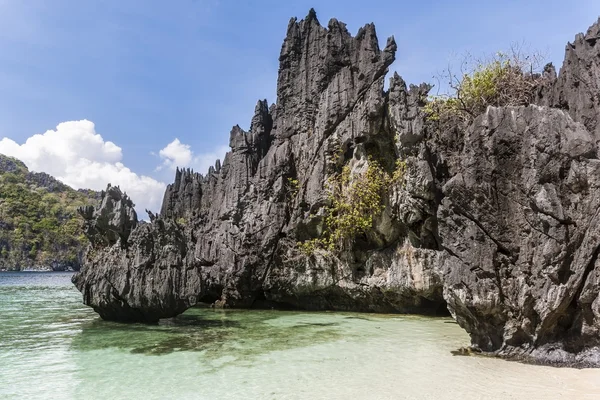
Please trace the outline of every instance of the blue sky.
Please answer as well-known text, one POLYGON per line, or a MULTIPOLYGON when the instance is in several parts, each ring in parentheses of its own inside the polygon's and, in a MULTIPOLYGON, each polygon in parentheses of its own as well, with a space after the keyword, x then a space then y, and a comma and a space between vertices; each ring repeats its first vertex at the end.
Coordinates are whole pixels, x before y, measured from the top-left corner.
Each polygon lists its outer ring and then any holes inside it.
MULTIPOLYGON (((247 128, 256 102, 261 97, 274 103, 279 51, 290 16, 304 17, 312 6, 323 25, 333 16, 346 23, 352 33, 367 22, 374 22, 382 45, 388 36, 394 35, 398 44, 397 60, 393 67, 410 83, 426 82, 460 53, 484 54, 507 48, 513 42, 524 42, 547 55, 548 60, 561 66, 566 41, 572 41, 576 33, 586 30, 600 15, 600 0, 583 0, 567 3, 558 0, 452 1, 306 1, 180 0, 176 1, 132 0, 0 0, 0 138, 9 138, 20 145, 33 135, 56 129, 58 123, 86 119, 95 123, 95 132, 122 149, 119 161, 136 174, 146 175, 162 182, 171 182, 173 161, 164 163, 159 152, 176 138, 197 157, 218 155, 227 143, 230 129, 235 123, 247 128)), ((37 170, 46 167, 38 162, 37 170)))

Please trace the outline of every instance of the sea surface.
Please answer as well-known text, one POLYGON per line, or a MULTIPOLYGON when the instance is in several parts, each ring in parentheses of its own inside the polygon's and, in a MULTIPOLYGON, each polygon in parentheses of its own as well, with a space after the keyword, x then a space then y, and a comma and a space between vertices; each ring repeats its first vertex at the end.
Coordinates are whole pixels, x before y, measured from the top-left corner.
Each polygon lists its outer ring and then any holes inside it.
POLYGON ((158 325, 122 324, 103 321, 89 308, 83 305, 81 295, 70 283, 71 273, 45 272, 0 272, 0 399, 357 399, 600 399, 600 370, 561 369, 523 364, 485 357, 453 356, 452 351, 469 344, 468 337, 451 319, 372 314, 193 309, 174 319, 164 320, 158 325))

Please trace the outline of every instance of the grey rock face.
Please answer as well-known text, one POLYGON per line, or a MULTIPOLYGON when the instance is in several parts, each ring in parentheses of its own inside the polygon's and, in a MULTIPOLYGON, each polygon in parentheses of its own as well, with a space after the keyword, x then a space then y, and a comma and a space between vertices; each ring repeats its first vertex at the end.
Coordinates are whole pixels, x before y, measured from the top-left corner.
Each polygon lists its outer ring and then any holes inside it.
POLYGON ((73 276, 73 283, 84 294, 84 303, 91 306, 105 319, 119 321, 155 322, 160 319, 177 315, 196 303, 202 291, 202 284, 196 261, 188 250, 188 244, 183 228, 171 219, 154 218, 150 223, 139 224, 131 200, 116 187, 109 186, 102 194, 102 199, 99 207, 95 211, 88 208, 80 210, 87 222, 86 234, 91 242, 86 254, 86 261, 81 271, 73 276))
POLYGON ((599 323, 592 304, 598 299, 599 287, 595 285, 596 260, 600 246, 597 216, 600 200, 597 191, 600 184, 599 165, 594 138, 582 124, 574 122, 565 111, 530 105, 529 107, 489 108, 463 135, 462 150, 448 156, 448 166, 451 177, 443 186, 444 197, 438 210, 439 230, 446 252, 441 275, 444 282, 444 294, 450 310, 461 326, 470 333, 474 344, 485 351, 514 356, 530 356, 536 348, 549 345, 576 354, 588 347, 597 345, 599 323))
POLYGON ((13 173, 22 170, 27 169, 24 163, 14 158, 2 155, 0 158, 0 171, 9 172, 13 173))
POLYGON ((101 196, 100 205, 96 208, 89 206, 79 209, 79 213, 83 218, 85 222, 85 233, 93 245, 103 244, 106 245, 112 245, 118 242, 125 244, 130 234, 138 224, 137 215, 134 209, 134 205, 127 195, 122 193, 119 187, 114 187, 109 184, 106 191, 101 192, 101 196))
POLYGON ((174 182, 166 191, 159 220, 185 226, 180 236, 162 230, 156 223, 138 226, 128 238, 121 233, 127 232, 122 203, 105 200, 96 212, 88 210, 86 216, 90 221, 90 236, 97 249, 88 253, 86 266, 76 280, 87 302, 107 319, 154 319, 178 314, 197 300, 212 302, 217 306, 244 307, 276 303, 297 308, 320 309, 434 312, 443 303, 441 283, 433 271, 436 251, 413 247, 407 236, 412 235, 418 247, 424 242, 431 243, 427 218, 434 215, 427 192, 433 183, 429 168, 420 164, 417 148, 409 163, 409 177, 417 183, 411 189, 400 185, 389 190, 394 196, 372 231, 365 234, 341 254, 322 252, 310 257, 298 251, 296 242, 319 236, 328 204, 327 181, 345 164, 351 164, 354 172, 364 171, 371 156, 384 160, 388 170, 392 169, 403 145, 395 140, 395 129, 402 129, 402 139, 421 135, 422 118, 418 106, 429 87, 407 89, 403 81, 394 83, 393 112, 389 112, 382 82, 388 67, 394 60, 396 44, 390 37, 384 50, 380 50, 373 24, 365 25, 354 38, 342 23, 333 19, 323 28, 312 10, 304 20, 291 19, 281 52, 276 105, 268 106, 267 101, 258 101, 248 133, 235 125, 230 134, 230 153, 204 176, 189 170, 178 170, 174 182), (158 247, 144 244, 162 241, 185 250, 177 260, 176 252, 163 254, 158 247), (185 266, 186 276, 181 271, 164 283, 160 265, 170 265, 174 273, 185 266), (164 299, 172 299, 169 313, 150 288, 160 285, 164 299), (398 218, 410 213, 410 224, 405 226, 398 218), (145 262, 137 261, 146 251, 145 262), (184 290, 173 282, 182 282, 184 290))
POLYGON ((537 103, 567 110, 575 121, 580 122, 594 135, 596 141, 600 141, 600 43, 600 19, 595 24, 591 26, 585 34, 581 33, 576 36, 573 43, 568 43, 565 50, 565 59, 557 79, 554 72, 550 71, 550 76, 554 75, 554 82, 541 91, 539 99, 537 103))
POLYGON ((92 244, 86 256, 86 265, 74 280, 89 304, 106 319, 148 321, 174 316, 200 301, 223 307, 287 306, 305 309, 435 313, 447 307, 460 325, 470 333, 474 347, 490 353, 557 364, 600 365, 600 352, 600 223, 600 162, 597 156, 599 93, 598 23, 568 46, 565 63, 558 77, 550 65, 534 106, 490 108, 466 129, 439 130, 425 120, 423 109, 430 85, 409 86, 395 73, 386 92, 383 88, 384 77, 395 56, 396 46, 392 37, 381 51, 372 23, 352 37, 343 23, 333 19, 324 28, 312 10, 304 20, 291 19, 281 52, 276 105, 259 100, 248 132, 235 125, 230 133, 230 152, 203 176, 190 170, 177 170, 174 183, 167 187, 160 215, 138 225, 130 199, 110 187, 98 209, 83 210, 92 244), (403 179, 392 181, 383 194, 383 210, 373 218, 372 227, 347 240, 334 251, 319 248, 310 254, 300 250, 298 243, 322 236, 331 204, 330 182, 345 167, 353 181, 376 163, 390 175, 402 165, 403 179))
POLYGON ((557 78, 551 66, 546 68, 547 84, 540 89, 537 102, 545 107, 490 108, 465 131, 453 136, 450 132, 438 133, 435 146, 439 184, 443 197, 436 213, 445 256, 440 272, 449 309, 460 325, 470 333, 473 345, 484 351, 508 357, 560 365, 600 366, 599 273, 598 254, 600 250, 597 215, 600 208, 598 146, 598 101, 600 68, 598 54, 599 21, 567 47, 564 65, 557 78))

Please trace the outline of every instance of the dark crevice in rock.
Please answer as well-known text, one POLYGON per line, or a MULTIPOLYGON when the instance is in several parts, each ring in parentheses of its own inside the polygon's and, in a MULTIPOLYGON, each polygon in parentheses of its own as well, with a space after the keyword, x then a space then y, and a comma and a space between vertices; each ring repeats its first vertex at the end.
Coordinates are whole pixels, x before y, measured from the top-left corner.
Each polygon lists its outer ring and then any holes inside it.
POLYGON ((455 206, 454 209, 458 214, 463 216, 473 223, 493 242, 494 242, 497 247, 497 251, 502 254, 510 258, 512 256, 510 251, 488 232, 481 222, 467 212, 461 207, 455 206))
POLYGON ((539 208, 535 203, 534 201, 530 201, 529 206, 534 212, 543 214, 554 219, 561 224, 568 225, 575 225, 576 227, 576 222, 575 222, 568 218, 561 218, 551 213, 539 208))
MULTIPOLYGON (((589 276, 597 266, 598 258, 600 254, 600 245, 598 245, 594 251, 591 258, 584 271, 579 286, 567 308, 565 315, 569 322, 563 322, 564 326, 564 330, 567 334, 566 350, 572 353, 577 353, 583 350, 586 344, 581 338, 581 325, 584 321, 581 318, 585 318, 588 325, 593 325, 594 321, 593 313, 589 311, 590 303, 581 303, 581 296, 583 289, 587 282, 589 276)), ((559 339, 565 335, 557 335, 559 339)), ((595 338, 596 342, 600 342, 599 338, 595 338)))

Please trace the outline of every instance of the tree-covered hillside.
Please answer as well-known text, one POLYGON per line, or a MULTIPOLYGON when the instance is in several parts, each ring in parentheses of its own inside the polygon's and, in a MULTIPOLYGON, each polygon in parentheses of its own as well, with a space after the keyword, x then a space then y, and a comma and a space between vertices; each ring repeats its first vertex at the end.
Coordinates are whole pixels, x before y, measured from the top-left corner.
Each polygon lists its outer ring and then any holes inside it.
POLYGON ((82 232, 82 220, 77 213, 78 207, 95 202, 99 192, 88 190, 75 190, 47 174, 30 172, 24 163, 14 158, 0 154, 0 270, 43 269, 79 269, 82 252, 88 242, 82 232))

